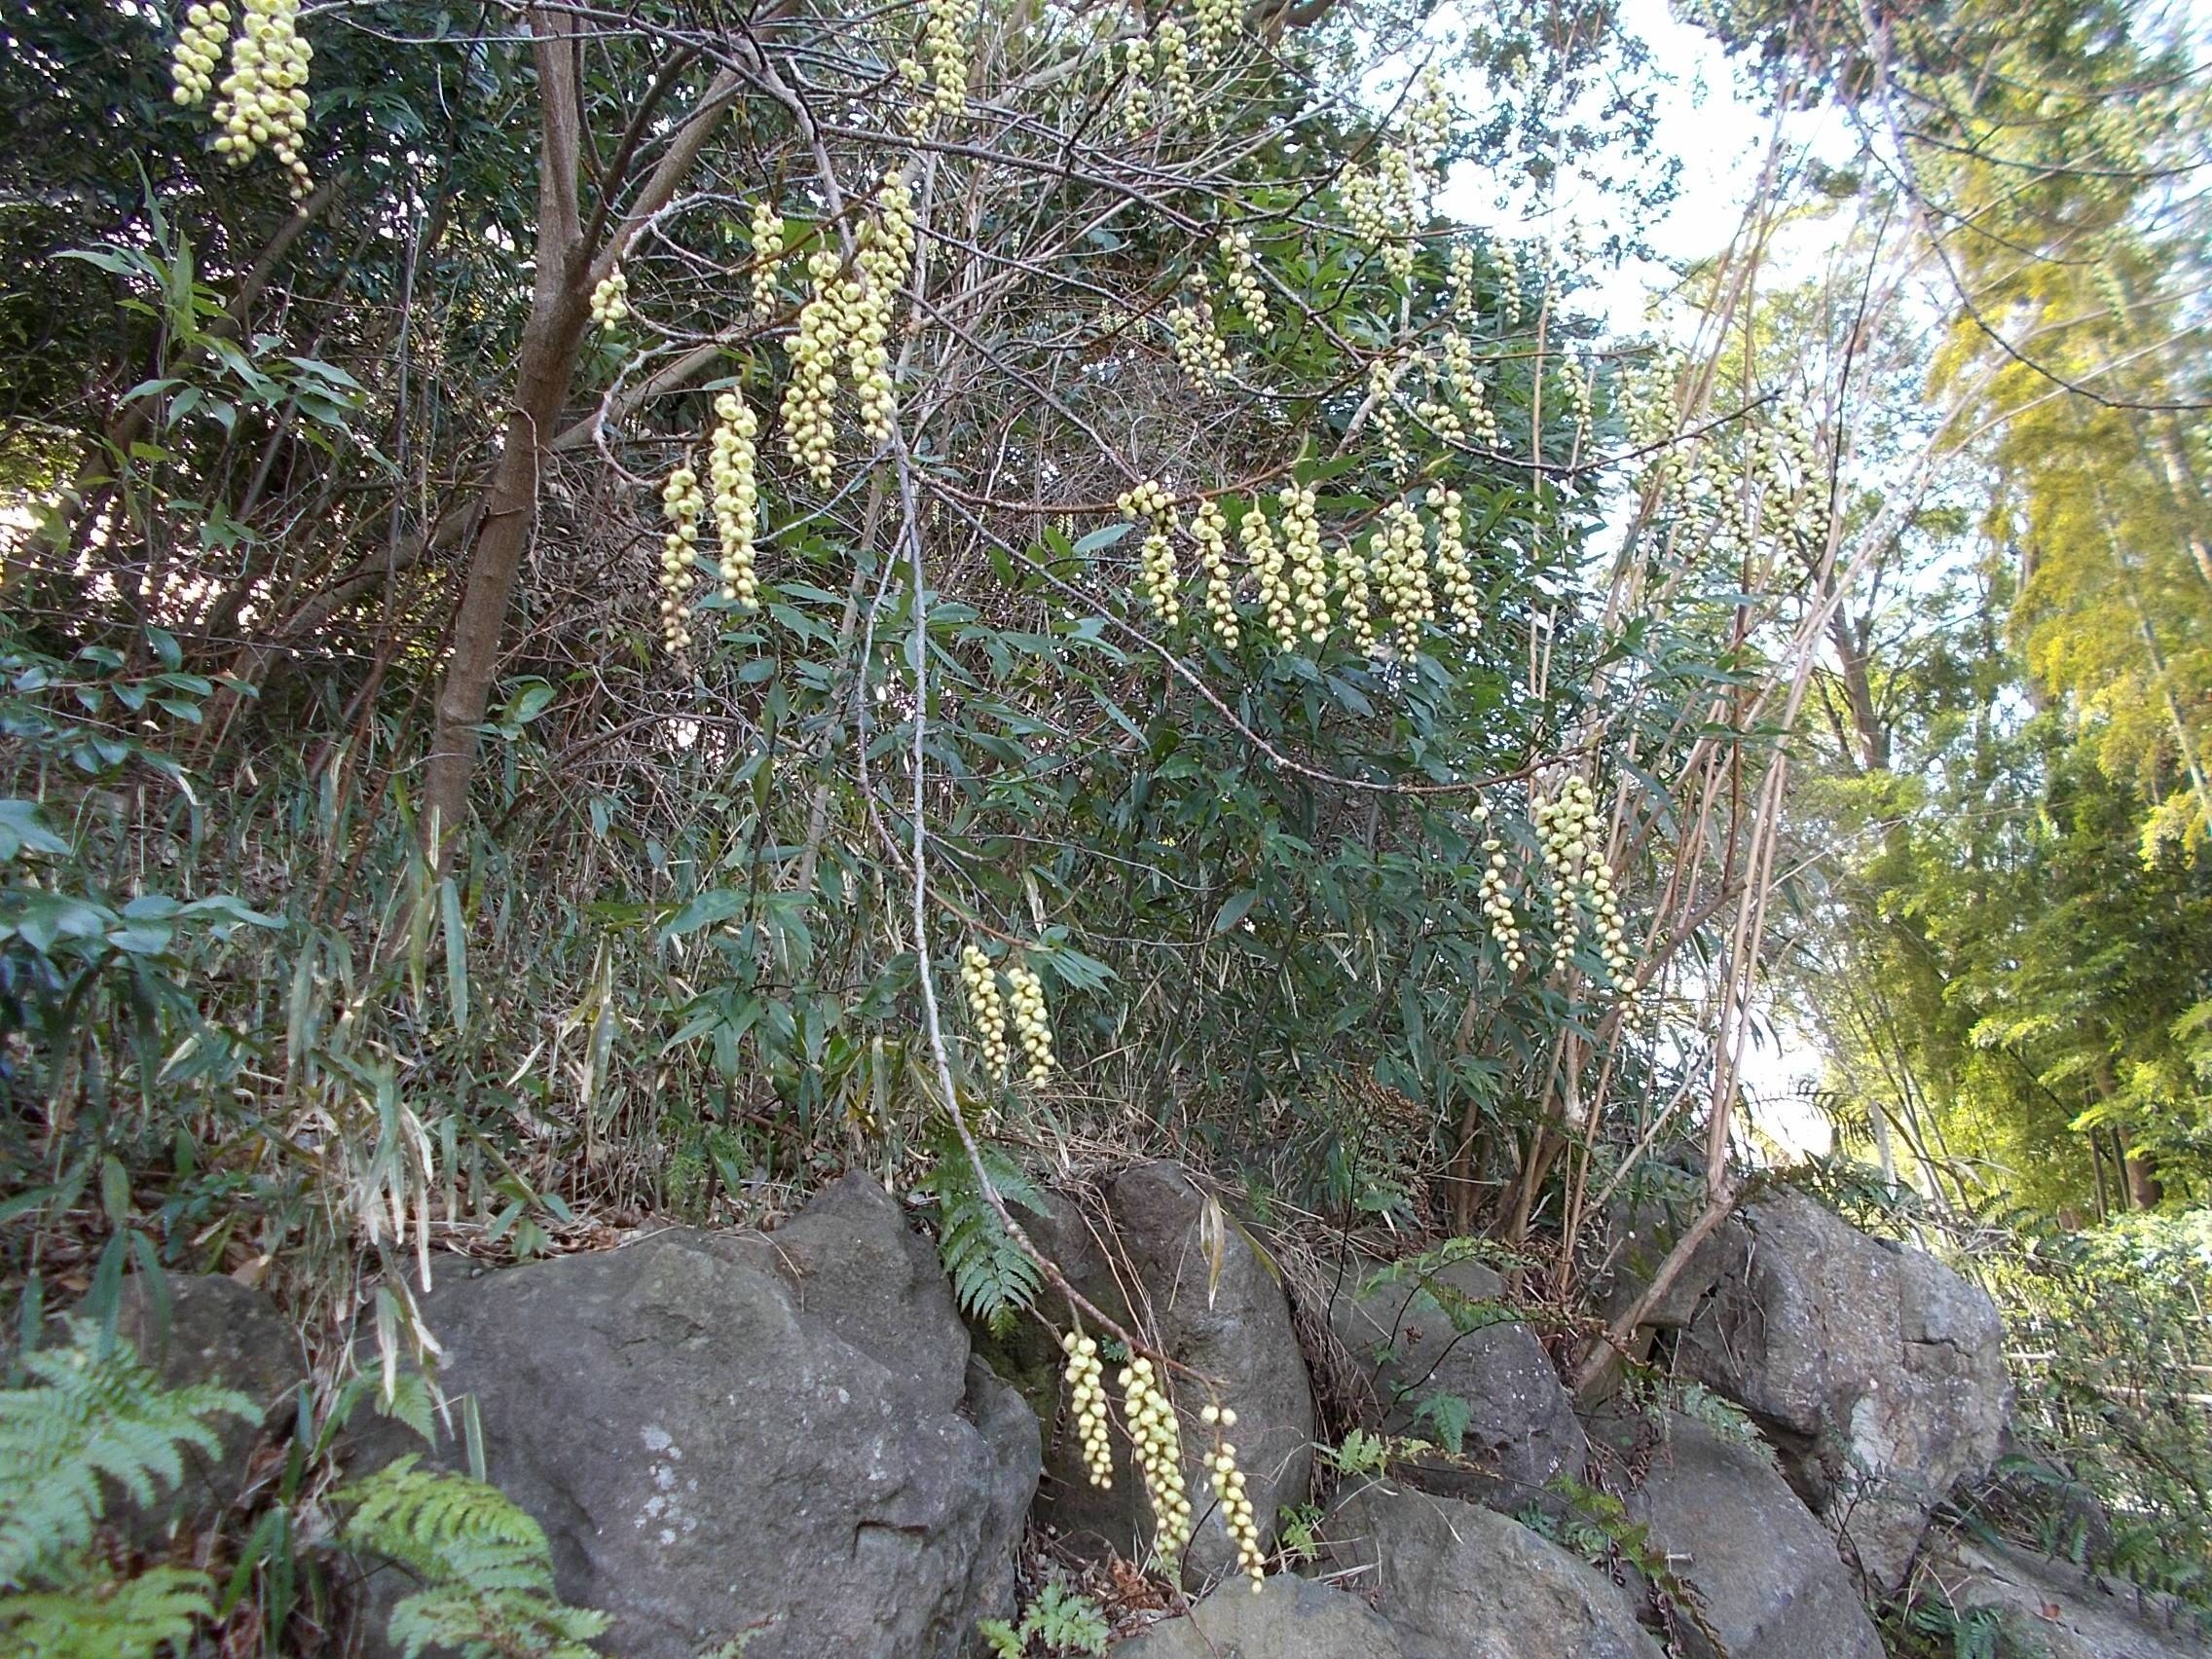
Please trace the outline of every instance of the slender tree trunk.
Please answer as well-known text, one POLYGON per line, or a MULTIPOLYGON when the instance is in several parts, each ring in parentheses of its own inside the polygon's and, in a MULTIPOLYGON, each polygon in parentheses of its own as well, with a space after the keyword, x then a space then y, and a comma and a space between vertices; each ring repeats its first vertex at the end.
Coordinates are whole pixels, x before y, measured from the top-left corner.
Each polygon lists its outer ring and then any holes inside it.
POLYGON ((2154 1210, 2163 1201, 2163 1186, 2157 1176, 2155 1166, 2149 1159, 2137 1154, 2129 1154, 2124 1159, 2125 1179, 2130 1205, 2138 1211, 2154 1210))
POLYGON ((454 623, 450 653, 437 698, 422 799, 424 830, 438 869, 446 870, 465 815, 480 724, 497 676, 503 626, 535 527, 542 467, 571 385, 589 308, 582 281, 589 272, 577 201, 578 128, 574 20, 568 13, 534 7, 526 15, 535 45, 541 125, 538 234, 532 306, 522 338, 515 390, 501 451, 486 489, 482 515, 454 623))

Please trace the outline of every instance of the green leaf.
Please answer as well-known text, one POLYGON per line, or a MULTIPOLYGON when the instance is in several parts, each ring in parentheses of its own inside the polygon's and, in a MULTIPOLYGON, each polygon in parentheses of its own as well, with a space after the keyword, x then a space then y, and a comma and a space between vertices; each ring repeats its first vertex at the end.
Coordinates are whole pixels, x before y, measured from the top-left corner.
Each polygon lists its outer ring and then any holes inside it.
POLYGON ((747 892, 738 889, 718 888, 699 893, 663 927, 663 939, 674 939, 705 927, 725 922, 741 914, 746 907, 749 896, 747 892))
POLYGON ((46 826, 38 805, 29 799, 0 799, 0 862, 12 861, 24 851, 55 856, 64 856, 71 850, 68 841, 46 826))
POLYGON ((449 875, 439 882, 439 900, 449 1004, 457 1036, 464 1034, 469 1018, 469 997, 466 953, 467 943, 457 884, 449 875))
POLYGON ((1226 933, 1242 921, 1261 896, 1256 888, 1234 895, 1222 904, 1214 919, 1211 931, 1216 936, 1226 933))

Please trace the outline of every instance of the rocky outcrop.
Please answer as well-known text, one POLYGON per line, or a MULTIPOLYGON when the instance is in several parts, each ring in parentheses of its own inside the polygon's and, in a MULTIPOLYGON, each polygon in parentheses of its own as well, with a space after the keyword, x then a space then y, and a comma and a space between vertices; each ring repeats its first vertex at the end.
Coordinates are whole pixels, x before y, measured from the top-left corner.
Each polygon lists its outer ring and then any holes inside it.
POLYGON ((1669 1417, 1666 1438, 1653 1450, 1641 1487, 1629 1498, 1630 1519, 1646 1527, 1646 1543, 1695 1595, 1718 1646, 1692 1627, 1679 1631, 1682 1651, 1690 1659, 1880 1659, 1883 1645, 1836 1551, 1834 1538, 1814 1519, 1756 1449, 1725 1440, 1687 1419, 1669 1417))
POLYGON ((1874 1589, 1887 1592, 1902 1583, 1934 1508, 1960 1483, 1986 1474, 1998 1455, 2009 1402, 2000 1316, 1987 1295, 1923 1252, 1867 1236, 1802 1194, 1785 1192, 1751 1206, 1724 1234, 1726 1255, 1718 1284, 1687 1325, 1677 1348, 1678 1369, 1747 1409, 1769 1431, 1802 1498, 1839 1533, 1845 1552, 1874 1589))
POLYGON ((307 1371, 297 1332, 262 1293, 224 1275, 168 1278, 166 1308, 141 1277, 125 1280, 116 1329, 168 1388, 218 1383, 243 1393, 258 1410, 253 1419, 220 1417, 209 1419, 220 1439, 220 1453, 211 1457, 195 1448, 185 1448, 183 1480, 152 1508, 136 1512, 133 1527, 142 1533, 166 1531, 180 1523, 211 1516, 235 1502, 243 1489, 250 1451, 260 1431, 279 1418, 307 1371))
MULTIPOLYGON (((442 1282, 422 1311, 447 1353, 440 1380, 449 1393, 478 1398, 489 1476, 545 1527, 563 1600, 613 1615, 604 1647, 628 1659, 687 1659, 749 1632, 748 1659, 794 1659, 831 1653, 866 1659, 930 1659, 963 1652, 978 1618, 1011 1611, 1013 1559, 1039 1472, 1036 1420, 1013 1391, 977 1364, 931 1247, 907 1228, 894 1201, 867 1176, 836 1181, 772 1238, 671 1231, 611 1250, 442 1282)), ((374 1431, 356 1469, 419 1447, 387 1423, 374 1431)))
MULTIPOLYGON (((1661 1266, 1704 1207, 1703 1179, 1662 1161, 1641 1165, 1608 1203, 1594 1259, 1587 1264, 1589 1293, 1598 1312, 1608 1321, 1626 1314, 1655 1278, 1661 1266)), ((1655 1337, 1664 1332, 1679 1330, 1693 1319, 1719 1279, 1728 1260, 1725 1230, 1707 1235, 1666 1286, 1633 1334, 1632 1357, 1646 1359, 1655 1337)))
POLYGON ((2199 1659, 2212 1650, 2212 1634, 2170 1599, 2102 1583, 2069 1564, 2043 1559, 2004 1546, 1960 1539, 1947 1545, 1935 1565, 1934 1582, 1963 1616, 1980 1615, 1994 1627, 1997 1659, 2199 1659))
POLYGON ((1117 1659, 1409 1659, 1388 1623, 1358 1598, 1295 1575, 1270 1576, 1257 1594, 1242 1576, 1232 1577, 1197 1604, 1189 1615, 1162 1621, 1110 1649, 1117 1659))
POLYGON ((1416 1272, 1408 1264, 1349 1263, 1329 1307, 1330 1329, 1353 1357, 1385 1431, 1441 1443, 1454 1456, 1421 1459, 1417 1466, 1421 1484, 1437 1492, 1481 1500, 1510 1512, 1549 1499, 1545 1485, 1563 1473, 1579 1478, 1583 1470, 1585 1441, 1560 1379, 1528 1326, 1505 1311, 1503 1279, 1480 1262, 1465 1260, 1416 1272))
MULTIPOLYGON (((1312 1394, 1283 1289, 1253 1240, 1174 1164, 1155 1161, 1127 1169, 1106 1186, 1102 1203, 1087 1207, 1060 1194, 1027 1230, 1081 1293, 1123 1321, 1135 1304, 1173 1360, 1222 1382, 1221 1402, 1237 1413, 1235 1442, 1264 1539, 1272 1539, 1278 1507, 1303 1500, 1309 1483, 1315 1420, 1312 1394)), ((1038 1515, 1075 1554, 1143 1558, 1153 1521, 1122 1434, 1114 1435, 1115 1477, 1107 1492, 1089 1486, 1074 1439, 1064 1426, 1050 1446, 1038 1515)), ((1060 1419, 1058 1356, 1048 1332, 1023 1331, 997 1354, 1050 1425, 1060 1419)), ((1195 1580, 1216 1576, 1234 1567, 1236 1552, 1210 1505, 1187 1549, 1186 1562, 1195 1580)), ((1200 1437, 1189 1434, 1186 1477, 1194 1494, 1211 1491, 1198 1459, 1200 1437)), ((1064 1331, 1073 1312, 1054 1295, 1045 1298, 1049 1324, 1064 1331)))
POLYGON ((1510 1519, 1469 1503, 1414 1491, 1370 1487, 1340 1504, 1329 1520, 1331 1565, 1344 1568, 1347 1585, 1374 1593, 1407 1659, 1664 1659, 1659 1644, 1640 1627, 1629 1596, 1589 1565, 1510 1519))

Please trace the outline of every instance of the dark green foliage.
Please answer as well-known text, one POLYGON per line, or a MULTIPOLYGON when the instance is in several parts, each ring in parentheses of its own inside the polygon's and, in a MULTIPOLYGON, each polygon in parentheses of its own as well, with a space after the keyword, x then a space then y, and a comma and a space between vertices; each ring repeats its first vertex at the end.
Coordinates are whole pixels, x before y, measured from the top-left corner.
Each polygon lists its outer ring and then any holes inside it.
POLYGON ((1021 1659, 1033 1652, 1049 1655, 1104 1655, 1111 1632, 1097 1602, 1055 1579, 1045 1584, 1024 1609, 1018 1625, 997 1619, 980 1620, 978 1629, 996 1659, 1021 1659))
POLYGON ((463 1659, 585 1659, 597 1651, 588 1644, 608 1625, 606 1614, 563 1605, 555 1595, 549 1548, 540 1526, 494 1487, 457 1474, 419 1466, 410 1455, 343 1489, 333 1499, 348 1514, 340 1537, 347 1547, 393 1563, 422 1585, 393 1607, 388 1624, 390 1638, 408 1659, 431 1648, 452 1648, 463 1659))
MULTIPOLYGON (((935 1159, 924 1184, 937 1203, 940 1253, 961 1309, 1002 1335, 1032 1306, 1042 1279, 1035 1261, 1015 1243, 984 1197, 974 1166, 956 1136, 948 1129, 936 1140, 935 1159)), ((1044 1196, 1035 1183, 1005 1149, 982 1142, 983 1164, 994 1189, 1008 1204, 1044 1215, 1044 1196)))
POLYGON ((184 1478, 183 1448, 215 1456, 221 1445, 207 1419, 255 1416, 253 1404, 234 1390, 209 1385, 168 1390, 124 1343, 103 1347, 93 1327, 78 1322, 70 1346, 31 1352, 21 1363, 42 1385, 0 1392, 0 1587, 22 1588, 54 1559, 88 1544, 109 1499, 103 1479, 143 1506, 184 1478))
POLYGON ((39 1385, 0 1392, 0 1641, 10 1652, 49 1659, 144 1659, 166 1648, 183 1653, 200 1621, 210 1614, 210 1585, 204 1573, 160 1565, 134 1576, 115 1572, 92 1548, 95 1528, 117 1494, 147 1506, 184 1478, 184 1449, 216 1456, 221 1445, 210 1419, 255 1416, 250 1400, 216 1385, 167 1389, 126 1344, 104 1344, 92 1323, 76 1321, 69 1346, 31 1352, 21 1362, 39 1385))

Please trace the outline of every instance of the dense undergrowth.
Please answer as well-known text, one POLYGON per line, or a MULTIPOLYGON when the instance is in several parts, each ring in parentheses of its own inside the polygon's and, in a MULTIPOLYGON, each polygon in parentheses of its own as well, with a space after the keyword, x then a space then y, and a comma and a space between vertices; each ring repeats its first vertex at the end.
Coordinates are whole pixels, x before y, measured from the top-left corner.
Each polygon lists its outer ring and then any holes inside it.
MULTIPOLYGON (((1811 166, 1778 128, 1751 211, 1646 334, 1607 336, 1580 238, 1486 234, 1453 212, 1448 179, 1549 200, 1574 169, 1604 179, 1629 243, 1668 195, 1648 53, 1613 19, 1563 31, 1515 9, 1201 5, 1169 33, 1150 15, 926 4, 852 18, 777 7, 743 28, 651 5, 617 25, 529 3, 479 28, 411 2, 270 5, 262 32, 313 42, 312 97, 240 151, 236 102, 150 8, 28 6, 0 26, 0 93, 23 137, 1 162, 0 254, 43 279, 0 293, 0 1310, 47 1458, 129 1422, 120 1488, 162 1486, 225 1402, 157 1400, 113 1340, 129 1278, 219 1272, 267 1290, 307 1337, 313 1377, 255 1495, 169 1562, 82 1493, 57 1556, 0 1560, 0 1619, 49 1617, 42 1596, 147 1597, 146 1644, 192 1626, 234 1653, 315 1651, 342 1628, 360 1560, 402 1561, 488 1653, 578 1651, 593 1615, 552 1604, 542 1536, 487 1490, 405 1470, 348 1485, 330 1449, 360 1411, 429 1424, 414 1289, 449 1252, 500 1263, 604 1244, 646 1219, 770 1223, 837 1170, 868 1168, 932 1216, 962 1304, 988 1324, 1020 1317, 1042 1275, 998 1216, 1053 1175, 1175 1155, 1287 1235, 1494 1252, 1571 1382, 1607 1385, 1612 1338, 1577 1279, 1589 1237, 1664 1162, 1713 1222, 1754 1182, 1743 1076, 1782 1001, 1819 1034, 1846 1159, 1794 1178, 1978 1276, 2009 1314, 2018 1455, 1955 1516, 2212 1606, 2202 939, 2203 534, 2188 500, 2204 355, 2179 288, 2201 251, 2157 187, 2203 128, 2183 92, 2141 93, 2181 49, 2091 7, 1910 19, 1868 35, 1788 7, 1706 16, 1779 108, 1821 101, 1858 124, 1864 172, 1811 166), (1991 339, 1969 290, 1993 308, 2103 308, 2065 398, 1991 339), (1771 276, 1787 228, 1851 213, 1825 274, 1771 276), (2042 289, 1931 205, 1953 200, 2048 259, 2042 289), (1990 185, 1992 133, 2052 164, 2032 201, 1990 185), (2005 65, 1967 114, 1946 103, 1975 54, 2005 65), (1930 249, 1956 255, 1957 304, 1925 289, 1930 249), (1896 96, 1923 112, 1913 143, 1877 118, 1896 96), (55 1415, 87 1377, 110 1403, 55 1415)), ((995 1639, 1083 1650, 1095 1635, 1074 1589, 995 1639)), ((1577 1547, 1628 1547, 1595 1493, 1577 1547)), ((1925 1596, 1897 1614, 1970 1651, 1925 1596)), ((1390 1456, 1347 1422, 1334 1466, 1390 1456)))

